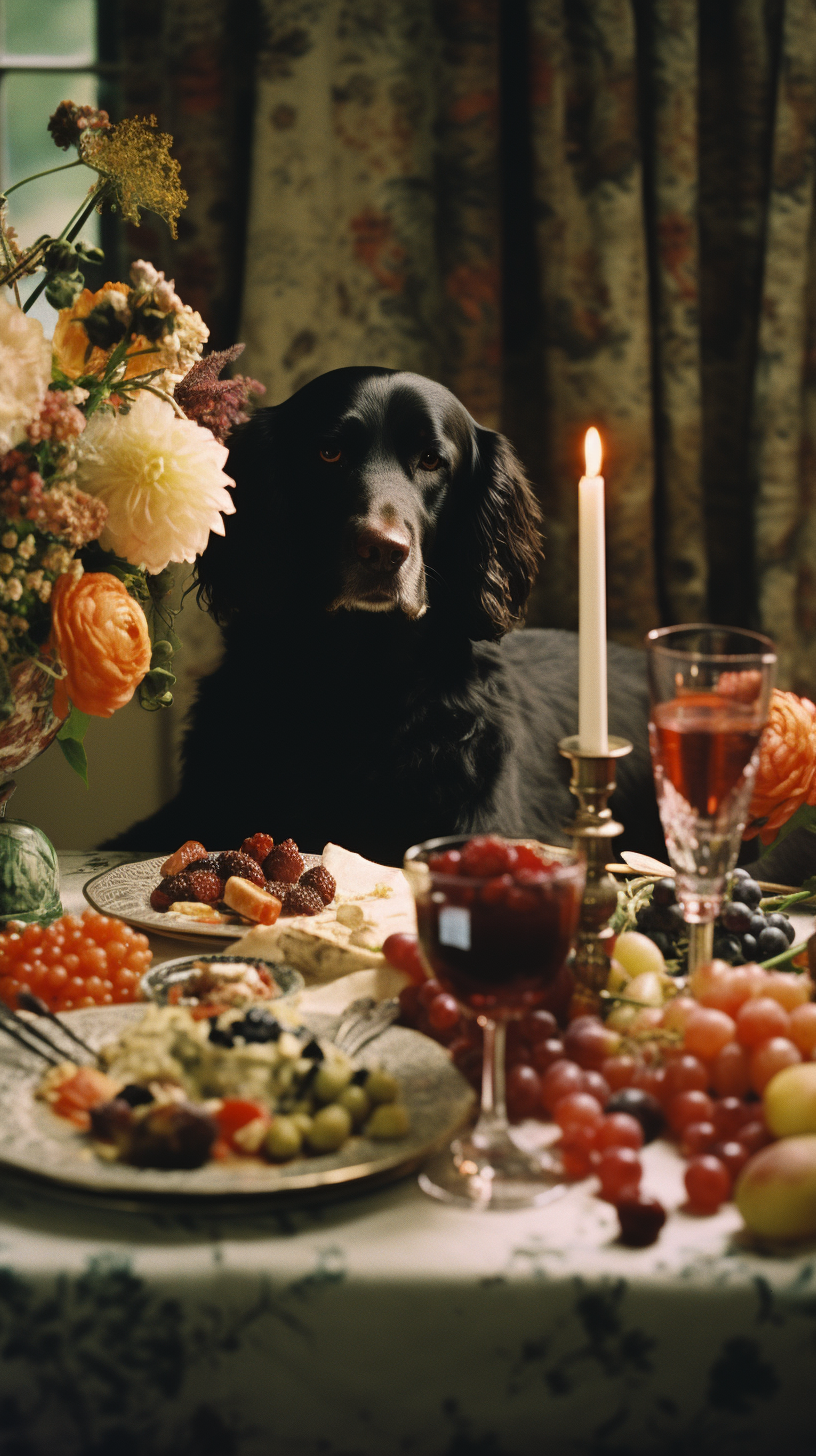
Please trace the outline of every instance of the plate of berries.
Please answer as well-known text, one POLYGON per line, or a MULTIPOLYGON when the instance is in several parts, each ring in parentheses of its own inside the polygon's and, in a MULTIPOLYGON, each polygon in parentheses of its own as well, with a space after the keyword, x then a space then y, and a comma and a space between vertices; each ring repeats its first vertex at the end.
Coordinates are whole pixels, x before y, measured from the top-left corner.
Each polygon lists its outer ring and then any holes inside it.
POLYGON ((104 915, 114 915, 140 929, 170 937, 221 942, 236 939, 252 924, 272 925, 280 917, 319 915, 335 897, 336 883, 318 855, 303 853, 291 838, 276 843, 270 835, 258 833, 244 839, 239 848, 210 851, 199 841, 189 840, 171 855, 115 866, 90 879, 83 888, 86 900, 104 915))

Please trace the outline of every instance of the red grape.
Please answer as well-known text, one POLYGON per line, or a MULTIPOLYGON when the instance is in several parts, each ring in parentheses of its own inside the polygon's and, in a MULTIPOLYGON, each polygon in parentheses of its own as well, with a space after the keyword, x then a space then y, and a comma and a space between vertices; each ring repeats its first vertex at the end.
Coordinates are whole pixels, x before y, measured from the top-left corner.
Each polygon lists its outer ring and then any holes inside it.
POLYGON ((743 1125, 736 1135, 736 1139, 752 1154, 773 1141, 773 1137, 763 1120, 757 1119, 743 1125))
POLYGON ((690 1206, 693 1211, 708 1214, 716 1212, 722 1203, 730 1197, 731 1189, 731 1180, 724 1164, 717 1158, 710 1154, 706 1154, 691 1159, 685 1171, 684 1180, 690 1206))
POLYGON ((590 1155, 582 1151, 565 1146, 561 1151, 562 1164, 565 1178, 572 1180, 584 1179, 592 1170, 590 1155))
POLYGON ((616 1201, 615 1205, 621 1227, 620 1242, 629 1247, 646 1247, 656 1242, 667 1216, 663 1205, 655 1198, 637 1191, 623 1196, 616 1201))
POLYGON ((531 1047, 555 1037, 559 1035, 558 1024, 555 1017, 550 1011, 543 1009, 535 1009, 527 1012, 521 1020, 520 1025, 520 1031, 522 1036, 531 1047))
POLYGON ((596 1128, 603 1117, 602 1105, 593 1096, 583 1092, 575 1092, 566 1095, 557 1102, 553 1110, 553 1119, 561 1128, 565 1135, 569 1135, 573 1128, 582 1127, 596 1128))
POLYGON ((642 1126, 636 1118, 627 1113, 612 1113, 605 1116, 598 1125, 595 1134, 595 1148, 600 1152, 612 1147, 628 1147, 636 1151, 642 1147, 644 1139, 642 1126))
POLYGON ((612 1057, 605 1058, 599 1070, 613 1092, 632 1085, 632 1078, 637 1066, 635 1059, 627 1054, 620 1054, 612 1057))
POLYGON ((610 1028, 605 1027, 598 1017, 584 1016, 578 1018, 569 1025, 564 1035, 564 1043, 566 1055, 577 1062, 582 1068, 598 1070, 605 1059, 616 1051, 620 1044, 620 1035, 610 1028))
POLYGON ((461 1007, 454 997, 446 993, 441 993, 433 998, 427 1008, 427 1018, 430 1026, 436 1031, 443 1032, 451 1030, 458 1024, 461 1016, 461 1007))
POLYGON ((382 946, 382 952, 388 963, 409 976, 412 981, 419 985, 425 981, 427 973, 419 952, 417 936, 404 932, 397 932, 388 936, 382 946))
POLYGON ((434 999, 439 995, 443 993, 444 989, 440 982, 434 978, 427 979, 419 986, 418 995, 418 1003, 423 1009, 427 1010, 434 999))
POLYGON ((691 1123, 713 1121, 714 1104, 711 1098, 703 1092, 696 1089, 678 1093, 667 1103, 666 1114, 670 1126, 674 1132, 680 1133, 691 1123))
POLYGON ((686 1053, 675 1057, 668 1061, 665 1069, 664 1092, 665 1099, 670 1099, 679 1092, 694 1090, 706 1091, 708 1087, 708 1073, 702 1062, 696 1057, 686 1053))
POLYGON ((686 1051, 707 1061, 716 1056, 723 1046, 734 1039, 735 1029, 734 1020, 725 1013, 712 1008, 701 1006, 698 1010, 690 1014, 686 1024, 684 1047, 686 1051))
POLYGON ((717 1129, 711 1121, 701 1121, 687 1124, 682 1130, 680 1148, 682 1155, 686 1158, 709 1152, 718 1138, 717 1129))
POLYGON ((795 1008, 790 1014, 790 1037, 806 1059, 811 1058, 816 1046, 816 1003, 809 1002, 795 1008))
POLYGON ((726 1141, 736 1136, 743 1125, 754 1118, 756 1109, 735 1096, 725 1096, 715 1101, 713 1121, 719 1137, 726 1141))
POLYGON ((545 1111, 551 1115, 557 1102, 563 1097, 573 1092, 584 1091, 584 1073, 577 1064, 567 1059, 563 1059, 553 1063, 544 1074, 541 1084, 541 1101, 545 1111))
POLYGON ((800 1063, 802 1059, 801 1054, 793 1042, 785 1037, 773 1037, 756 1048, 751 1055, 750 1062, 751 1083, 754 1091, 760 1096, 766 1085, 775 1074, 786 1067, 800 1063))
POLYGON ((560 1039, 553 1037, 537 1043, 531 1048, 531 1059, 533 1065, 542 1075, 554 1062, 565 1059, 564 1044, 560 1039))
POLYGON ((740 1142, 733 1139, 716 1143, 711 1150, 712 1155, 718 1158, 728 1171, 732 1184, 735 1180, 750 1156, 749 1150, 740 1142))
POLYGON ((603 1108, 612 1093, 609 1085, 599 1071, 587 1070, 584 1074, 584 1090, 596 1098, 603 1108))
POLYGON ((747 1001, 740 1009, 736 1018, 736 1039, 742 1045, 752 1049, 775 1037, 787 1037, 790 1029, 790 1023, 788 1014, 775 999, 765 996, 747 1001))
POLYGON ((541 1080, 538 1074, 530 1065, 518 1064, 508 1070, 506 1078, 506 1095, 508 1114, 511 1120, 516 1121, 540 1115, 541 1099, 541 1080))
POLYGON ((596 1171, 600 1180, 602 1197, 614 1203, 625 1191, 638 1189, 642 1175, 642 1164, 636 1151, 630 1147, 614 1146, 604 1150, 600 1155, 596 1171))
POLYGON ((744 1096, 751 1088, 749 1054, 738 1042, 732 1041, 724 1046, 710 1064, 711 1087, 721 1096, 744 1096))

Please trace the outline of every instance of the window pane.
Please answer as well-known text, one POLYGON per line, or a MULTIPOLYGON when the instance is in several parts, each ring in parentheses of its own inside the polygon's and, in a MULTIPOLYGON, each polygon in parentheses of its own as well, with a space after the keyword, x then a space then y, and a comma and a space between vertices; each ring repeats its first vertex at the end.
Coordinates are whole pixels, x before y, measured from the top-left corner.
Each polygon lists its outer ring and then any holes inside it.
MULTIPOLYGON (((66 96, 79 104, 97 104, 97 78, 86 74, 52 72, 48 73, 11 73, 4 77, 2 87, 0 186, 7 187, 31 174, 75 160, 76 151, 63 152, 55 146, 47 130, 48 118, 66 96)), ((29 246, 42 232, 57 236, 77 209, 95 180, 96 174, 84 166, 41 178, 12 193, 8 207, 8 220, 15 228, 22 246, 29 246)), ((50 336, 55 318, 54 311, 41 295, 33 310, 50 336)), ((99 216, 94 212, 84 227, 82 237, 90 242, 99 242, 99 216)), ((23 281, 20 290, 23 300, 36 287, 43 275, 35 275, 23 281)))
POLYGON ((96 44, 96 25, 95 0, 2 0, 0 11, 3 17, 2 47, 6 55, 58 55, 88 62, 95 60, 96 44))

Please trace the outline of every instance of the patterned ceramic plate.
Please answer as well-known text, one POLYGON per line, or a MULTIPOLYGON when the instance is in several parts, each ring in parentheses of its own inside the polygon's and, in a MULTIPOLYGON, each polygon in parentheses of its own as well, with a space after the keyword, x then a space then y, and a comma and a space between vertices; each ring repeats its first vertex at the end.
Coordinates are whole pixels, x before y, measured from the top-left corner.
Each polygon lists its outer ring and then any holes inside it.
MULTIPOLYGON (((358 1054, 361 1065, 381 1065, 399 1078, 411 1122, 411 1133, 399 1142, 382 1143, 354 1135, 337 1153, 299 1159, 278 1167, 250 1159, 228 1164, 215 1162, 190 1171, 144 1169, 99 1160, 86 1138, 34 1097, 34 1091, 46 1064, 0 1033, 0 1103, 4 1112, 0 1128, 0 1166, 92 1193, 133 1197, 181 1196, 201 1200, 273 1195, 284 1200, 289 1196, 322 1195, 348 1184, 385 1181, 417 1169, 430 1154, 446 1144, 470 1112, 474 1094, 440 1045, 416 1032, 393 1025, 358 1054)), ((142 1004, 76 1010, 64 1017, 91 1046, 99 1047, 145 1013, 142 1004)), ((331 1021, 326 1016, 304 1015, 304 1022, 316 1035, 325 1035, 331 1021)))
MULTIPOLYGON (((150 905, 150 895, 161 879, 160 868, 167 856, 115 866, 90 879, 83 888, 84 895, 93 908, 107 915, 115 915, 142 931, 186 940, 218 942, 235 940, 245 932, 248 923, 237 916, 228 923, 209 923, 192 920, 179 913, 154 911, 150 905)), ((301 854, 306 866, 310 868, 322 862, 319 855, 301 854)))
POLYGON ((186 981, 194 967, 202 963, 214 965, 216 972, 220 964, 234 964, 236 960, 265 971, 277 984, 280 998, 302 991, 306 983, 300 972, 289 966, 260 959, 231 956, 227 953, 180 957, 151 967, 141 979, 142 996, 146 1000, 152 1000, 161 1005, 166 1005, 168 993, 172 986, 186 981))

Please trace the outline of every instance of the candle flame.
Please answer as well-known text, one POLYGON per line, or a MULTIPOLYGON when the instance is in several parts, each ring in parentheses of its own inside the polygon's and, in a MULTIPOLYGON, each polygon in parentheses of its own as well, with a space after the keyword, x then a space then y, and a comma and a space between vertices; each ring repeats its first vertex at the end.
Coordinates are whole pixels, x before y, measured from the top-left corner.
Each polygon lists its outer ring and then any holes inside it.
POLYGON ((596 477, 600 475, 602 462, 602 446, 599 432, 594 426, 587 431, 585 438, 585 451, 586 473, 587 477, 596 477))

